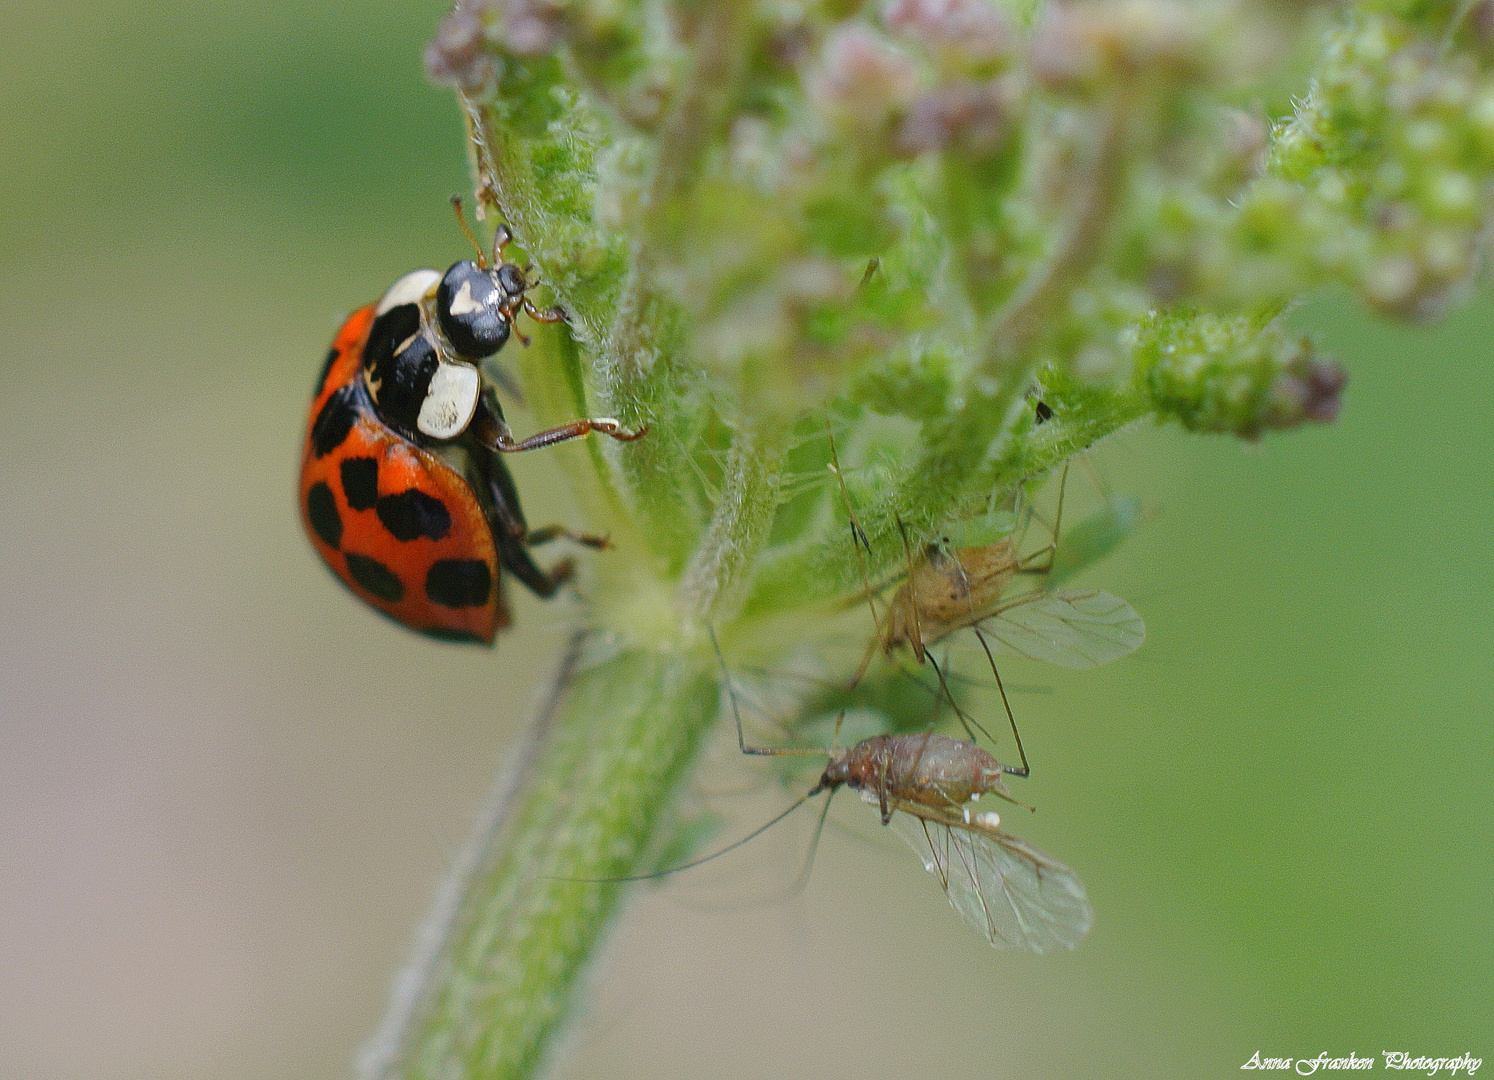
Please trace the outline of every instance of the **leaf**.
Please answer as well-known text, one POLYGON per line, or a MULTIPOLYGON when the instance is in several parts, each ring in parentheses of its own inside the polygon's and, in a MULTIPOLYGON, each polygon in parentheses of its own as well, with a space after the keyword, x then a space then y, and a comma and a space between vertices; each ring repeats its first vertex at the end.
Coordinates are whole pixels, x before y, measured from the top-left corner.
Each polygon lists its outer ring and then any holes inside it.
POLYGON ((1051 587, 1055 588, 1109 554, 1130 534, 1140 518, 1140 502, 1132 497, 1117 497, 1077 525, 1065 530, 1056 550, 1048 580, 1051 587))

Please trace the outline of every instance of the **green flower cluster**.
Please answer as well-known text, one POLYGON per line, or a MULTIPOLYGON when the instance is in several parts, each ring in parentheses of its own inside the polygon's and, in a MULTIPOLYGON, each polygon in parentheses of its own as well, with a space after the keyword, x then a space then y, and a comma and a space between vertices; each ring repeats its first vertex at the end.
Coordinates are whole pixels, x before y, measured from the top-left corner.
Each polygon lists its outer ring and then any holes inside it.
POLYGON ((886 581, 905 567, 904 529, 913 548, 997 518, 1055 466, 1119 427, 1146 418, 1248 438, 1337 415, 1345 373, 1284 323, 1291 306, 1314 287, 1341 285, 1392 317, 1424 318, 1443 310, 1472 280, 1488 234, 1494 173, 1494 3, 1489 0, 1198 0, 465 0, 441 25, 425 59, 431 76, 456 88, 468 132, 480 208, 507 221, 569 318, 521 360, 528 399, 542 421, 606 412, 651 431, 628 446, 591 446, 570 471, 583 504, 616 541, 586 583, 594 648, 561 688, 551 734, 503 829, 488 835, 431 940, 439 942, 369 1060, 366 1075, 525 1076, 537 1063, 624 877, 640 865, 713 711, 715 669, 703 630, 715 627, 729 655, 769 657, 827 633, 867 575, 886 581), (826 431, 833 431, 863 544, 851 543, 826 431))

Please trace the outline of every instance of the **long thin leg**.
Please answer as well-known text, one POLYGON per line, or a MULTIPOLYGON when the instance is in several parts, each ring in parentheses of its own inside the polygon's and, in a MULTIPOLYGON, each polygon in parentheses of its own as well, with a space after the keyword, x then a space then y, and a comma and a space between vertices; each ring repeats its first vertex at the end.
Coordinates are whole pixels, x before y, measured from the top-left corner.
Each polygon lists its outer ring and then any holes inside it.
POLYGON ((1045 574, 1051 572, 1054 562, 1061 532, 1061 523, 1069 466, 1067 461, 1061 474, 1057 507, 1049 544, 1026 556, 1019 560, 1018 573, 1045 574), (1028 561, 1041 558, 1046 555, 1046 562, 1041 565, 1025 565, 1028 561))
MULTIPOLYGON (((830 470, 836 477, 848 515, 853 543, 874 628, 881 635, 881 624, 875 608, 866 558, 870 553, 869 540, 859 521, 849 495, 841 469, 833 433, 827 420, 826 431, 831 460, 829 464, 830 470)), ((856 678, 858 682, 865 669, 864 663, 856 678)))
POLYGON ((902 538, 907 564, 907 595, 912 615, 913 633, 912 648, 920 664, 925 661, 925 652, 918 612, 918 600, 915 584, 915 566, 906 527, 898 515, 896 522, 902 538))
POLYGON ((1004 685, 990 648, 978 625, 971 627, 986 654, 999 689, 1022 764, 1020 770, 1010 766, 1003 766, 1004 770, 1011 774, 1026 777, 1030 775, 1030 768, 1004 685))
POLYGON ((710 854, 682 864, 645 874, 600 878, 563 878, 558 880, 589 882, 629 882, 658 879, 675 873, 702 865, 744 845, 762 834, 797 810, 822 789, 817 786, 813 791, 799 798, 786 809, 750 833, 710 854))
POLYGON ((739 747, 743 754, 765 756, 806 756, 827 754, 823 748, 773 748, 748 746, 745 741, 744 731, 736 696, 731 683, 730 675, 713 628, 708 626, 708 633, 722 673, 723 685, 729 697, 738 735, 739 747))
POLYGON ((946 679, 945 673, 930 652, 928 659, 936 674, 941 688, 935 695, 936 718, 939 700, 948 700, 952 708, 972 743, 978 742, 977 731, 994 747, 996 741, 985 728, 962 708, 955 699, 946 679))

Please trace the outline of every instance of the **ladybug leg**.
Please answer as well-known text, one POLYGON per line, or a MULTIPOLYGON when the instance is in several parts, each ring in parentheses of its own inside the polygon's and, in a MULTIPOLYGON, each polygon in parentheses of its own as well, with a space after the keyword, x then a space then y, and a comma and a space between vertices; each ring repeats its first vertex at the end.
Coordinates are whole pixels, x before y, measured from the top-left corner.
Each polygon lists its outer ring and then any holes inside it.
POLYGON ((535 563, 528 549, 531 544, 551 540, 563 535, 585 542, 598 538, 582 537, 556 526, 529 531, 512 477, 500 454, 479 452, 473 456, 472 469, 478 490, 486 493, 484 502, 500 564, 542 599, 552 596, 563 583, 572 577, 575 567, 570 559, 561 559, 548 572, 535 563))
POLYGON ((524 539, 506 536, 496 532, 494 536, 500 563, 540 598, 549 598, 567 581, 574 575, 574 564, 570 558, 561 559, 547 572, 536 564, 530 554, 524 539))
POLYGON ((503 263, 503 252, 513 240, 513 235, 507 223, 499 223, 495 229, 492 252, 492 262, 495 268, 503 263))
POLYGON ((504 420, 487 408, 479 408, 471 427, 478 442, 488 449, 502 453, 523 452, 553 445, 597 432, 626 443, 640 438, 648 431, 647 424, 635 430, 623 427, 618 420, 610 418, 581 418, 559 426, 542 431, 522 440, 516 440, 504 420))
POLYGON ((608 549, 611 545, 609 536, 574 532, 560 525, 552 525, 530 530, 524 537, 525 544, 532 547, 558 539, 564 538, 581 545, 600 550, 608 549))
POLYGON ((563 538, 578 544, 596 549, 605 549, 611 546, 609 536, 573 532, 562 525, 554 524, 536 529, 529 529, 526 524, 512 477, 502 458, 495 454, 491 454, 486 474, 491 501, 490 519, 496 530, 528 547, 536 546, 563 538))
POLYGON ((508 469, 501 457, 495 454, 479 455, 484 459, 480 467, 490 497, 489 516, 496 538, 505 537, 523 544, 529 532, 522 510, 516 486, 508 469))
POLYGON ((523 310, 535 321, 545 323, 552 323, 565 321, 567 317, 563 309, 557 305, 541 311, 535 308, 532 302, 526 297, 523 302, 523 310))

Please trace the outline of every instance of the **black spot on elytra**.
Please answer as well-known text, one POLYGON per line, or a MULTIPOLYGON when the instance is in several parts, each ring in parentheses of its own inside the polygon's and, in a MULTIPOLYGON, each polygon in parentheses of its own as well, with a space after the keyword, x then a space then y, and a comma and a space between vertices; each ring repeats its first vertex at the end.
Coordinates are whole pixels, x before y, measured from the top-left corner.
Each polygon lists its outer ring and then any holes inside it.
POLYGON ((403 585, 393 571, 377 560, 370 557, 347 552, 345 557, 349 574, 356 583, 373 595, 388 602, 397 602, 402 598, 404 591, 403 585))
POLYGON ((1052 418, 1054 414, 1053 409, 1040 399, 1036 404, 1035 409, 1036 423, 1041 424, 1046 422, 1052 418))
POLYGON ((439 500, 417 489, 410 489, 395 495, 388 495, 378 498, 375 511, 385 527, 399 541, 412 541, 422 536, 437 541, 447 535, 451 526, 451 516, 445 505, 439 500))
POLYGON ((319 481, 311 487, 307 493, 306 500, 307 517, 314 531, 330 548, 337 549, 340 543, 343 527, 333 494, 328 484, 319 481))
POLYGON ((437 560, 429 569, 425 584, 426 595, 434 603, 453 608, 482 606, 487 603, 492 587, 492 576, 488 564, 481 560, 448 560, 437 560))
POLYGON ((356 413, 353 401, 354 388, 351 383, 340 388, 328 398, 312 425, 311 434, 312 446, 316 459, 324 457, 342 443, 347 437, 356 419, 356 413))
POLYGON ((378 462, 376 458, 368 457, 357 457, 344 460, 340 465, 340 475, 344 494, 348 505, 352 510, 363 511, 373 507, 377 499, 378 462))
POLYGON ((319 395, 334 364, 339 355, 339 350, 334 346, 329 350, 316 382, 314 393, 319 395))

